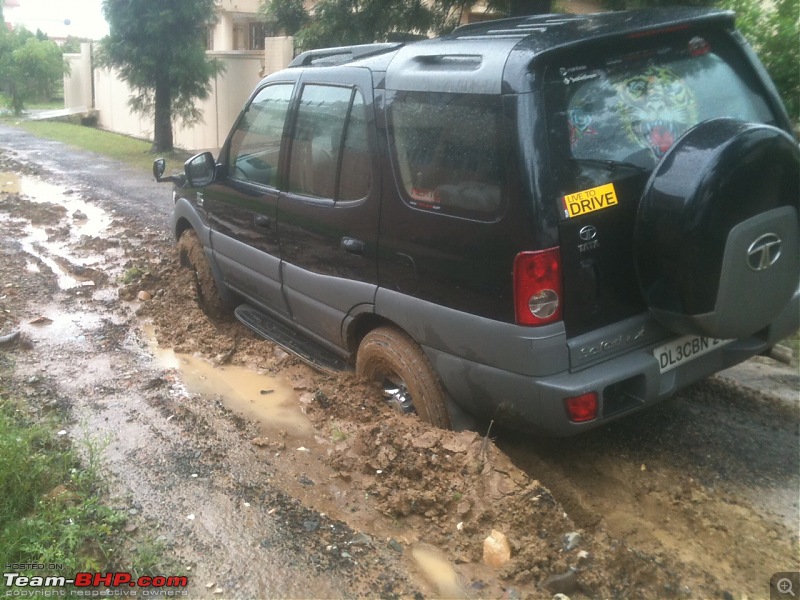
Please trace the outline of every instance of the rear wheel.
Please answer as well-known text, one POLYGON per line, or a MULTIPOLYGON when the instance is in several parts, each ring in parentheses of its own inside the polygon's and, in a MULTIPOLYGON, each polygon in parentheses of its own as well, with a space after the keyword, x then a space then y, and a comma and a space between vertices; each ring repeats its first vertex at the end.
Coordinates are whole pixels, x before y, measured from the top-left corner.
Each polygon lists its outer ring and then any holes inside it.
POLYGON ((212 270, 204 251, 203 246, 194 230, 188 229, 181 236, 178 243, 180 262, 182 266, 191 270, 194 274, 196 298, 198 303, 204 312, 211 318, 218 319, 228 312, 229 307, 224 298, 221 294, 212 270))
POLYGON ((358 374, 383 386, 384 395, 389 403, 400 412, 407 413, 415 412, 424 421, 440 428, 449 429, 451 425, 444 392, 440 383, 429 362, 419 346, 405 333, 393 327, 380 327, 367 334, 360 344, 357 355, 356 368, 358 374))

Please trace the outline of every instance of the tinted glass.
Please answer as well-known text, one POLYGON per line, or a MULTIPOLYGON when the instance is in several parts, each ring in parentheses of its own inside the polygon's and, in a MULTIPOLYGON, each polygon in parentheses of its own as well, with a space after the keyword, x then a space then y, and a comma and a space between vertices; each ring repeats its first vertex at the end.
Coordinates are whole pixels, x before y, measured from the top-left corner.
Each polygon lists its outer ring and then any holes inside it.
POLYGON ((236 180, 272 186, 277 186, 276 178, 282 134, 293 88, 293 84, 279 84, 266 87, 259 92, 249 106, 233 134, 230 149, 228 167, 229 177, 236 180))
POLYGON ((302 91, 292 143, 289 177, 289 191, 312 197, 341 200, 352 200, 362 198, 367 195, 370 179, 364 101, 360 92, 351 88, 320 85, 306 85, 302 91))
POLYGON ((506 146, 502 134, 501 106, 499 97, 457 94, 431 93, 398 93, 391 103, 389 113, 390 130, 393 137, 393 150, 396 169, 407 202, 414 207, 453 215, 485 220, 497 218, 504 205, 504 187, 506 156, 506 146))
POLYGON ((726 50, 723 42, 715 43, 711 39, 695 36, 663 46, 621 56, 610 56, 598 64, 568 63, 551 70, 552 86, 560 90, 550 98, 559 97, 552 124, 569 135, 569 151, 574 159, 626 161, 645 167, 652 167, 685 131, 700 122, 718 117, 727 117, 754 122, 770 122, 772 114, 748 77, 750 73, 726 50))

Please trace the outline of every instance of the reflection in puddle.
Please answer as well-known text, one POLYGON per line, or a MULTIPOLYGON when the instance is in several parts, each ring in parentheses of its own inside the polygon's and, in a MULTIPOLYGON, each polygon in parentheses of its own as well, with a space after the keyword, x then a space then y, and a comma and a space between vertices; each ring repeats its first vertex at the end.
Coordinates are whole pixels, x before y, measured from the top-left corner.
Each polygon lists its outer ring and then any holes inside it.
POLYGON ((453 566, 444 554, 433 546, 421 544, 412 547, 411 554, 416 564, 428 582, 436 587, 439 597, 446 598, 467 598, 466 592, 459 581, 459 577, 453 566))
POLYGON ((183 354, 176 354, 170 349, 153 348, 156 358, 165 368, 176 369, 189 392, 214 397, 218 396, 226 407, 243 417, 258 422, 263 432, 269 434, 282 430, 294 438, 313 438, 313 426, 299 408, 297 396, 290 386, 284 380, 255 372, 246 368, 234 366, 217 367, 200 358, 183 354))
MULTIPOLYGON (((60 264, 58 259, 83 267, 101 266, 105 259, 98 255, 82 258, 74 256, 68 249, 68 244, 77 240, 83 236, 98 237, 108 228, 112 220, 109 214, 100 208, 81 199, 65 193, 60 187, 34 178, 0 171, 0 193, 21 193, 30 201, 36 203, 50 203, 62 206, 66 209, 66 219, 69 223, 69 234, 62 240, 51 240, 47 230, 42 226, 30 224, 26 226, 24 237, 19 240, 25 252, 46 264, 57 277, 59 288, 64 291, 86 284, 68 272, 66 268, 60 264)), ((28 267, 32 272, 35 267, 28 267)))

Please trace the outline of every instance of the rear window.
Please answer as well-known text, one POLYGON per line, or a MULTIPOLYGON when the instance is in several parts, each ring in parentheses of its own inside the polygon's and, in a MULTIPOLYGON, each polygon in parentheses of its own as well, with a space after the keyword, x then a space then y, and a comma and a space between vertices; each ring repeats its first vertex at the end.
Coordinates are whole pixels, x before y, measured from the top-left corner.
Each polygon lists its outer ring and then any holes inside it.
POLYGON ((407 203, 416 208, 477 220, 493 220, 499 217, 505 205, 505 172, 508 162, 507 151, 508 141, 502 130, 501 102, 498 96, 440 93, 398 92, 390 99, 388 116, 395 170, 407 203))
POLYGON ((600 56, 592 62, 565 61, 549 69, 547 91, 552 143, 576 162, 618 161, 651 169, 686 130, 703 121, 719 117, 728 117, 753 122, 773 122, 773 116, 763 99, 751 70, 733 49, 726 38, 691 35, 659 45, 653 41, 649 47, 620 55, 600 56))

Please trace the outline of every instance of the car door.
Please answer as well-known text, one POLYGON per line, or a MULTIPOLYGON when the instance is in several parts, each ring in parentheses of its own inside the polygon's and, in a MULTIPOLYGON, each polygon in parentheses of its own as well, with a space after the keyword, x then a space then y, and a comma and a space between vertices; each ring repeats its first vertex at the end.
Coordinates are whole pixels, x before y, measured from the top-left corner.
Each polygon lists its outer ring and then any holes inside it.
POLYGON ((301 327, 337 345, 342 345, 342 322, 355 307, 370 309, 374 302, 377 280, 377 235, 379 212, 378 162, 373 151, 376 145, 371 74, 367 69, 345 67, 333 69, 307 69, 301 77, 287 158, 288 162, 286 192, 278 202, 278 224, 282 260, 283 290, 293 320, 301 327))
POLYGON ((238 119, 220 156, 219 176, 215 182, 204 189, 202 201, 207 209, 212 229, 211 242, 214 257, 227 284, 233 289, 262 307, 283 314, 288 312, 281 290, 280 256, 276 217, 282 161, 283 134, 294 86, 293 82, 282 81, 265 85, 257 91, 238 119))

